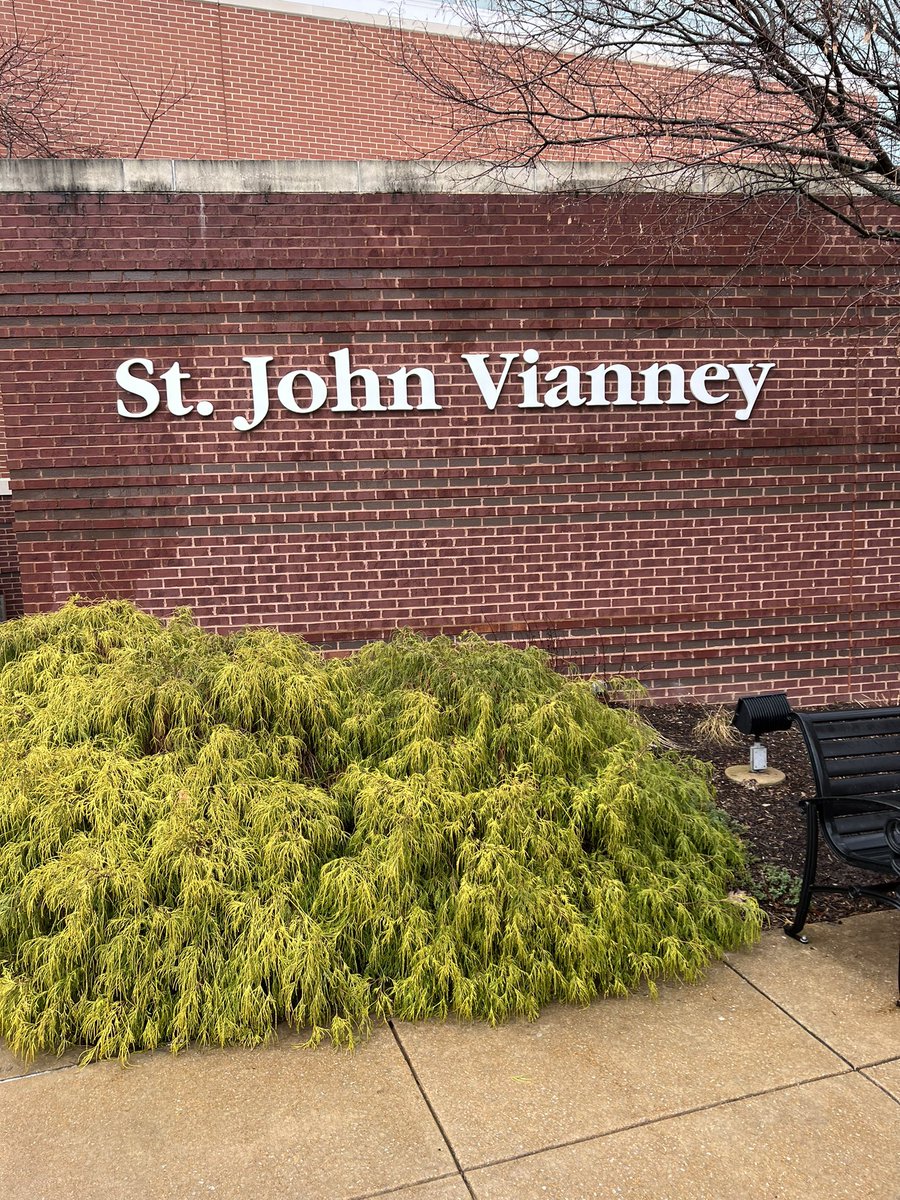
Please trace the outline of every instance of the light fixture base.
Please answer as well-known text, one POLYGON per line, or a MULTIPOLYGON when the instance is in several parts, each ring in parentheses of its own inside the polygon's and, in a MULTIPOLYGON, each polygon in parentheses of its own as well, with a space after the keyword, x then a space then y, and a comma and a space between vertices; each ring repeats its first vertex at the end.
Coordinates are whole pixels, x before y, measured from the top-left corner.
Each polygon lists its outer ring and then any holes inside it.
POLYGON ((747 785, 766 786, 774 786, 781 783, 785 780, 785 773, 775 768, 767 768, 761 771, 753 771, 747 764, 725 767, 725 774, 730 780, 747 785))

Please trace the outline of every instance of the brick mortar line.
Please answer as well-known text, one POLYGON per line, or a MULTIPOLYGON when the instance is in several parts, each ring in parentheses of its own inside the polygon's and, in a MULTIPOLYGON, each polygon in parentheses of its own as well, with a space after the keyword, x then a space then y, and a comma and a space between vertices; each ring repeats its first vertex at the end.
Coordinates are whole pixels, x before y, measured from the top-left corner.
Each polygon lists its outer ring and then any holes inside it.
MULTIPOLYGON (((541 319, 537 313, 533 323, 523 328, 514 315, 505 318, 510 324, 485 331, 482 318, 427 321, 427 328, 409 328, 413 318, 406 316, 387 322, 382 329, 360 329, 358 321, 348 319, 336 322, 324 313, 315 321, 304 321, 300 329, 293 313, 285 313, 282 320, 263 323, 244 332, 231 330, 231 323, 219 321, 217 314, 184 314, 183 323, 190 326, 204 324, 207 328, 202 332, 159 333, 178 324, 171 319, 149 327, 137 317, 121 326, 118 332, 107 332, 109 321, 102 326, 86 327, 82 333, 53 331, 13 336, 0 330, 0 344, 11 350, 58 350, 91 348, 110 351, 121 350, 124 338, 151 337, 158 347, 189 347, 193 350, 230 348, 252 350, 291 336, 313 338, 317 349, 324 337, 340 338, 336 345, 352 343, 357 350, 384 346, 399 347, 421 334, 426 342, 444 343, 450 333, 466 344, 483 341, 487 331, 495 343, 545 341, 551 332, 558 341, 583 339, 586 331, 599 341, 601 333, 611 340, 637 343, 642 339, 664 341, 670 346, 685 344, 695 348, 720 341, 721 329, 713 325, 687 329, 657 321, 639 325, 625 321, 596 326, 575 314, 563 323, 556 317, 541 319), (197 321, 197 315, 211 319, 197 321)), ((765 330, 765 339, 789 346, 808 341, 828 329, 832 350, 845 353, 852 332, 834 331, 825 319, 820 323, 803 327, 757 320, 754 329, 765 330)), ((284 342, 285 350, 293 351, 293 343, 284 342)))
MULTIPOLYGON (((775 479, 798 480, 788 467, 780 477, 771 471, 764 489, 759 486, 760 470, 751 466, 722 469, 718 479, 711 478, 704 467, 695 472, 649 470, 624 474, 588 470, 551 472, 539 464, 515 474, 461 474, 445 469, 435 474, 414 474, 405 468, 394 468, 374 477, 369 471, 355 478, 332 479, 333 471, 311 471, 251 473, 215 480, 200 473, 184 483, 185 473, 164 475, 160 484, 113 482, 105 475, 91 476, 86 468, 75 486, 47 486, 48 480, 15 490, 19 501, 33 501, 39 498, 69 500, 101 492, 105 498, 149 500, 172 497, 239 497, 251 494, 280 496, 314 492, 319 496, 349 496, 400 503, 391 494, 399 490, 417 493, 433 491, 461 496, 488 495, 501 489, 526 489, 567 499, 592 487, 599 498, 635 503, 664 501, 674 492, 704 493, 703 500, 754 499, 763 489, 766 495, 798 499, 829 494, 857 475, 850 465, 804 464, 802 482, 772 484, 775 479), (749 478, 757 480, 756 487, 748 485, 749 478)), ((888 463, 873 462, 857 474, 870 492, 894 493, 900 485, 888 463)))
MULTIPOLYGON (((662 294, 682 295, 685 285, 717 297, 720 289, 731 287, 732 270, 728 264, 719 264, 720 275, 712 279, 692 263, 668 264, 660 274, 652 263, 634 258, 591 270, 576 261, 553 264, 540 283, 530 283, 528 273, 534 266, 529 260, 505 260, 503 264, 482 262, 475 270, 450 264, 441 265, 441 285, 435 285, 433 273, 398 263, 387 279, 377 267, 331 268, 324 265, 292 268, 290 279, 316 284, 324 292, 359 291, 370 281, 386 292, 437 290, 444 288, 478 290, 485 281, 506 280, 515 268, 523 272, 514 283, 502 283, 503 290, 529 290, 541 295, 564 279, 567 287, 605 298, 619 297, 626 286, 628 295, 662 294), (634 281, 635 268, 654 272, 651 280, 634 281)), ((184 284, 184 295, 255 295, 281 289, 303 294, 310 289, 285 282, 284 271, 273 268, 219 267, 204 266, 194 271, 179 265, 127 268, 100 267, 38 270, 4 269, 0 264, 0 274, 22 289, 14 296, 70 295, 65 289, 48 287, 52 283, 71 284, 71 292, 107 294, 99 285, 148 285, 124 288, 123 295, 157 292, 152 284, 184 284), (196 290, 197 277, 223 287, 196 290), (234 280, 254 285, 243 290, 226 286, 234 280)), ((761 262, 754 266, 755 275, 741 282, 748 290, 765 289, 767 294, 799 296, 808 292, 818 298, 831 291, 842 299, 851 287, 866 288, 870 272, 849 258, 825 265, 840 272, 790 284, 775 281, 774 269, 761 262), (857 268, 856 278, 842 273, 857 268)), ((722 338, 729 342, 750 340, 753 334, 722 330, 722 338)), ((878 342, 876 322, 869 336, 878 342)), ((297 231, 286 226, 284 237, 297 231)), ((355 214, 347 213, 348 225, 355 214)), ((212 210, 207 202, 207 217, 212 210)))
MULTIPOLYGON (((739 496, 731 489, 699 497, 693 504, 685 497, 672 497, 670 490, 536 490, 536 485, 499 495, 491 484, 468 488, 458 485, 408 491, 441 491, 439 496, 397 496, 390 493, 404 490, 400 479, 396 488, 357 489, 346 501, 339 490, 330 495, 311 487, 286 490, 281 484, 271 492, 225 492, 204 488, 166 489, 155 495, 105 495, 102 502, 90 503, 90 489, 84 489, 85 503, 41 504, 39 498, 33 497, 26 513, 15 507, 16 518, 25 529, 31 519, 78 523, 88 510, 93 520, 129 521, 153 516, 179 524, 195 518, 211 523, 220 518, 237 518, 236 523, 256 524, 253 517, 263 516, 273 526, 279 517, 288 516, 307 524, 320 515, 335 525, 349 520, 378 525, 399 515, 405 521, 453 520, 455 512, 476 520, 505 516, 510 509, 524 509, 518 516, 550 513, 566 525, 574 517, 607 519, 615 523, 639 521, 663 511, 665 520, 688 520, 700 512, 708 520, 763 514, 781 517, 801 517, 810 512, 845 512, 846 500, 833 484, 786 495, 778 507, 754 505, 754 496, 739 496)), ((868 494, 860 495, 861 507, 867 512, 896 512, 900 481, 892 489, 875 483, 868 494)), ((665 534, 665 526, 661 521, 658 532, 665 534)))
MULTIPOLYGON (((597 507, 565 512, 558 504, 534 505, 509 496, 507 504, 484 505, 497 511, 454 516, 429 515, 395 519, 352 509, 345 511, 307 506, 305 512, 321 512, 328 520, 270 520, 257 522, 242 520, 244 513, 220 513, 216 523, 208 520, 217 513, 194 510, 197 516, 207 519, 201 524, 184 523, 191 514, 177 511, 190 505, 176 506, 170 511, 152 507, 139 516, 124 516, 87 506, 64 510, 19 510, 13 497, 13 509, 17 541, 24 545, 51 540, 50 535, 64 534, 68 542, 93 540, 157 538, 182 539, 320 534, 415 533, 473 529, 499 533, 514 529, 563 529, 580 525, 592 530, 609 526, 639 526, 637 532, 662 533, 658 511, 597 507), (31 520, 56 523, 55 529, 31 528, 31 520), (528 511, 511 514, 503 510, 522 504, 528 511), (98 525, 97 521, 117 521, 115 528, 98 525), (147 527, 147 518, 159 518, 159 524, 147 527)), ((844 503, 837 500, 830 504, 713 506, 706 500, 694 508, 664 509, 666 522, 705 521, 715 530, 736 518, 768 516, 790 517, 823 516, 847 511, 844 503)), ((894 513, 897 507, 887 498, 867 502, 863 507, 867 513, 894 513)), ((269 506, 241 506, 245 513, 272 516, 269 506)), ((304 515, 303 511, 286 505, 282 512, 287 517, 304 515)), ((398 510, 383 507, 376 512, 389 514, 398 510)), ((684 541, 673 534, 673 540, 681 545, 684 541)), ((442 506, 433 509, 439 515, 442 506)))
MULTIPOLYGON (((445 454, 404 458, 400 456, 335 459, 327 451, 294 460, 283 460, 277 450, 270 450, 273 456, 249 463, 245 461, 187 460, 183 463, 122 465, 98 468, 84 466, 27 468, 44 472, 41 476, 27 475, 27 480, 37 483, 44 479, 71 479, 81 483, 86 472, 108 469, 123 478, 139 475, 228 474, 253 474, 318 472, 464 470, 472 464, 510 469, 517 466, 548 468, 557 463, 566 467, 611 467, 619 463, 634 463, 633 471, 638 472, 640 464, 712 462, 724 458, 732 460, 724 467, 709 467, 710 472, 725 469, 755 473, 770 460, 777 465, 781 459, 796 456, 810 457, 810 465, 830 466, 817 463, 821 457, 849 457, 846 464, 830 464, 839 468, 853 466, 849 456, 856 455, 857 447, 824 440, 820 443, 764 445, 745 449, 699 442, 686 449, 667 449, 662 442, 659 450, 637 450, 623 447, 620 454, 574 452, 570 453, 536 452, 522 455, 481 454, 476 449, 467 454, 452 456, 445 454)), ((896 457, 896 442, 865 442, 858 450, 863 454, 896 457)), ((672 473, 685 469, 702 469, 647 466, 648 470, 672 473)), ((16 406, 14 401, 7 400, 3 409, 8 415, 16 406)), ((781 469, 793 469, 786 464, 781 469)))
MULTIPOLYGON (((805 297, 803 286, 785 287, 773 297, 773 289, 764 282, 749 280, 742 296, 718 297, 715 283, 707 286, 708 295, 692 294, 693 284, 641 288, 623 278, 620 288, 563 278, 538 285, 524 281, 481 279, 480 285, 465 277, 453 282, 442 274, 439 281, 395 284, 370 270, 369 275, 360 274, 355 281, 311 276, 307 287, 297 286, 296 279, 262 280, 255 288, 197 287, 196 277, 209 278, 204 272, 184 273, 184 286, 161 287, 162 280, 145 281, 148 286, 118 290, 99 287, 63 289, 59 288, 5 289, 5 325, 73 316, 69 311, 77 301, 82 315, 114 317, 140 313, 156 315, 180 310, 186 304, 191 313, 239 311, 262 315, 282 311, 281 305, 299 306, 290 310, 315 312, 317 303, 342 304, 338 312, 354 307, 397 311, 401 305, 413 311, 478 311, 520 307, 524 302, 552 310, 591 308, 601 314, 638 317, 648 308, 654 313, 678 311, 695 312, 698 306, 715 299, 719 316, 732 312, 739 304, 742 311, 795 309, 805 297), (111 304, 118 306, 115 314, 108 311, 111 304)), ((814 289, 820 316, 831 310, 827 302, 844 300, 845 288, 833 286, 834 296, 822 295, 822 288, 814 289)), ((722 330, 721 339, 728 343, 745 343, 754 339, 749 325, 745 334, 722 330)), ((877 338, 877 326, 873 319, 871 338, 877 338)), ((399 269, 390 278, 403 278, 399 269)))
MULTIPOLYGON (((542 326, 561 320, 576 320, 580 329, 602 330, 638 322, 642 325, 693 314, 700 302, 667 305, 636 301, 633 306, 620 300, 605 307, 595 301, 588 316, 583 298, 568 295, 523 297, 492 295, 485 290, 480 297, 429 297, 425 294, 412 298, 373 294, 364 298, 336 295, 331 303, 340 306, 321 308, 322 298, 314 296, 249 301, 199 292, 194 296, 153 299, 138 297, 125 301, 100 293, 73 313, 74 302, 44 299, 29 307, 5 303, 1 329, 5 341, 48 336, 43 332, 27 333, 52 328, 63 332, 81 328, 87 336, 97 329, 140 323, 148 335, 182 321, 193 323, 208 317, 214 318, 217 329, 240 323, 249 337, 257 325, 278 325, 289 320, 305 325, 327 320, 332 327, 342 328, 362 320, 398 324, 424 320, 437 329, 445 320, 470 324, 490 319, 520 321, 538 312, 542 326), (25 312, 12 312, 12 307, 27 307, 25 312)), ((798 305, 796 298, 776 315, 770 314, 771 300, 761 296, 757 302, 750 301, 740 304, 741 317, 756 329, 782 323, 798 305)), ((824 306, 807 329, 831 323, 832 310, 824 306)), ((724 306, 718 314, 721 319, 734 315, 736 307, 724 306)))
MULTIPOLYGON (((568 644, 570 638, 593 639, 609 633, 612 629, 623 637, 631 637, 646 632, 646 626, 620 625, 597 627, 591 630, 567 630, 563 627, 536 623, 533 630, 509 630, 506 634, 490 636, 488 640, 522 642, 540 649, 548 631, 557 634, 566 657, 597 657, 598 649, 593 643, 582 646, 568 644)), ((760 644, 759 625, 746 623, 739 628, 723 630, 721 639, 702 642, 690 640, 690 631, 681 631, 692 653, 700 657, 714 656, 718 660, 726 648, 735 654, 744 650, 748 659, 760 644)), ((823 639, 827 644, 830 631, 826 629, 806 636, 804 641, 798 641, 795 619, 786 621, 783 630, 770 636, 767 645, 793 649, 792 661, 798 670, 804 662, 812 663, 820 657, 823 639), (803 651, 797 647, 809 646, 803 651)), ((638 651, 632 651, 630 657, 637 661, 652 654, 663 655, 667 649, 672 656, 672 666, 679 661, 680 647, 667 646, 665 638, 657 642, 649 642, 638 651)), ((349 649, 367 644, 366 637, 345 637, 338 632, 321 643, 329 648, 349 649)), ((842 608, 821 618, 823 623, 846 623, 848 619, 842 608)), ((702 628, 703 622, 699 619, 695 624, 702 628)))

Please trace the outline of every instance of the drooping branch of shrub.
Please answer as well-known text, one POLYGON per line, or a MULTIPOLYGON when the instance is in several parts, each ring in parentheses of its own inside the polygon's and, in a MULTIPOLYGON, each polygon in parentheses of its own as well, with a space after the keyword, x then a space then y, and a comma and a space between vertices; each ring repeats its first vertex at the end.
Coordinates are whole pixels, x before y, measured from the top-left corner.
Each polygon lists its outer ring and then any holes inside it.
POLYGON ((742 850, 712 806, 707 778, 698 764, 653 749, 648 729, 635 716, 598 703, 587 683, 567 682, 550 670, 542 651, 518 651, 473 637, 426 640, 410 634, 366 647, 350 658, 325 660, 297 639, 259 628, 225 638, 206 634, 181 615, 165 626, 121 602, 103 602, 0 626, 0 1033, 18 1055, 85 1045, 88 1057, 120 1056, 159 1045, 255 1043, 271 1038, 282 1019, 345 1045, 379 1017, 532 1017, 551 999, 581 1003, 661 978, 697 978, 711 958, 756 938, 761 918, 754 901, 730 892, 743 869, 742 850))
POLYGON ((675 191, 733 190, 756 194, 776 190, 801 196, 866 238, 900 240, 900 99, 900 29, 894 0, 699 0, 688 5, 675 0, 496 0, 490 11, 464 8, 473 35, 467 40, 399 38, 401 60, 422 86, 443 104, 452 132, 440 148, 445 155, 482 157, 510 166, 579 158, 608 158, 623 162, 623 180, 651 178, 675 191))

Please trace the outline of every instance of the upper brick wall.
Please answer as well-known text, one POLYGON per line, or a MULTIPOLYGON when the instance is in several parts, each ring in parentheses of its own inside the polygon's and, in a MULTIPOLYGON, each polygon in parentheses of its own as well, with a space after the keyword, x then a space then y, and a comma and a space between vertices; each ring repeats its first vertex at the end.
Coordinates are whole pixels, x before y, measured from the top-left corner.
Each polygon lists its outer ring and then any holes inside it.
POLYGON ((96 133, 110 156, 134 156, 148 125, 139 101, 149 106, 171 75, 173 89, 191 91, 153 130, 142 151, 146 157, 293 159, 410 158, 422 153, 433 134, 427 127, 434 108, 395 63, 395 36, 385 27, 207 3, 202 0, 73 0, 65 6, 51 0, 1 0, 9 29, 14 8, 19 30, 30 35, 51 35, 64 46, 86 128, 96 133))
MULTIPOLYGON (((56 39, 70 69, 74 97, 84 115, 83 130, 102 144, 105 156, 122 157, 237 159, 408 159, 436 156, 448 137, 446 112, 399 64, 398 32, 382 25, 188 0, 55 0, 0 0, 3 31, 56 39), (147 133, 147 114, 169 81, 169 95, 188 90, 189 94, 147 133)), ((432 63, 438 54, 459 65, 465 41, 405 31, 408 51, 432 63)), ((638 92, 670 73, 640 64, 630 68, 638 92)), ((474 141, 466 147, 466 157, 480 156, 474 141)), ((605 146, 604 157, 616 157, 616 146, 605 146)))

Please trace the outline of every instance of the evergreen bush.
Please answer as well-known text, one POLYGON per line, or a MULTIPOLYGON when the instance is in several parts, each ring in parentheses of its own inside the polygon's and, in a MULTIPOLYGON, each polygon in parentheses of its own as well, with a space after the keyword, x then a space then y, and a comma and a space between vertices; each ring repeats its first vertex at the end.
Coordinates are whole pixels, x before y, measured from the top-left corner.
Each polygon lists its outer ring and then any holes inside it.
POLYGON ((74 601, 55 612, 0 626, 0 1033, 19 1056, 84 1044, 88 1060, 164 1045, 254 1043, 270 1039, 280 1019, 311 1030, 311 1040, 350 1044, 378 1017, 532 1018, 551 999, 582 1003, 662 978, 697 979, 710 959, 757 937, 761 917, 754 901, 728 893, 744 866, 741 847, 717 815, 700 765, 653 749, 650 732, 632 713, 599 704, 587 684, 562 680, 537 649, 518 651, 471 635, 455 640, 403 633, 344 658, 325 659, 296 638, 260 628, 225 637, 204 632, 184 613, 164 624, 121 601, 87 605, 74 601))

